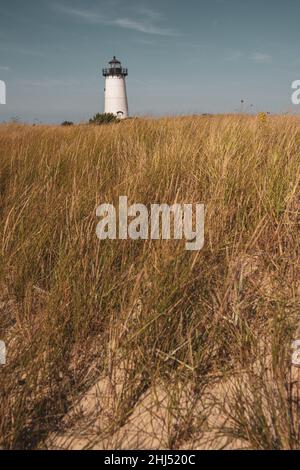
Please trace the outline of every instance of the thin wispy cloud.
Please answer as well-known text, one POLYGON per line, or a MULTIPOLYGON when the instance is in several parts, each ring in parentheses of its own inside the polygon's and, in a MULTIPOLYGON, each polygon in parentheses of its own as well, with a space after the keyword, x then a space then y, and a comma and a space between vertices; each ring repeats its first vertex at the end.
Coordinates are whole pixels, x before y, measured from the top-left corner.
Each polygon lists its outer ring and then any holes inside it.
POLYGON ((260 52, 256 52, 252 54, 251 58, 254 62, 258 63, 267 64, 271 62, 272 62, 272 56, 269 54, 264 53, 260 52))
POLYGON ((159 20, 162 18, 162 14, 160 12, 156 11, 153 10, 144 6, 139 6, 137 10, 140 14, 151 19, 155 21, 159 20))
POLYGON ((175 31, 168 29, 164 29, 141 21, 137 21, 129 18, 117 18, 110 23, 114 25, 118 26, 122 28, 129 29, 140 32, 148 34, 161 35, 168 36, 172 36, 176 35, 175 31))
POLYGON ((157 44, 156 40, 148 39, 147 38, 138 36, 134 40, 134 42, 142 44, 142 45, 151 46, 157 45, 157 44))
POLYGON ((107 21, 106 20, 103 16, 97 13, 80 9, 76 9, 76 8, 59 5, 55 5, 56 10, 59 10, 60 12, 73 17, 85 22, 93 24, 103 24, 107 21))
POLYGON ((227 62, 234 62, 238 61, 243 58, 244 54, 241 50, 225 47, 221 47, 215 44, 197 44, 189 44, 188 47, 192 47, 193 49, 197 50, 198 53, 202 53, 206 55, 214 55, 215 60, 221 60, 227 62))
POLYGON ((73 8, 67 6, 55 5, 56 10, 71 17, 76 18, 83 22, 98 25, 108 25, 130 30, 146 34, 166 36, 174 36, 179 34, 174 30, 169 28, 165 28, 156 23, 162 19, 160 13, 141 7, 137 9, 139 18, 119 15, 121 16, 112 17, 93 11, 73 8))
POLYGON ((9 52, 14 54, 18 54, 31 56, 36 57, 44 57, 44 54, 39 51, 32 48, 30 48, 18 47, 17 45, 6 43, 5 45, 1 44, 0 46, 0 50, 2 51, 9 52))
POLYGON ((241 51, 239 50, 230 49, 226 49, 225 52, 225 60, 230 62, 234 62, 237 61, 242 58, 243 55, 241 51))
POLYGON ((21 80, 21 79, 16 80, 16 84, 25 86, 43 88, 64 87, 76 86, 80 85, 80 81, 75 79, 58 79, 47 78, 43 79, 38 79, 34 80, 28 79, 21 80))
POLYGON ((0 65, 0 71, 4 71, 7 72, 11 70, 9 66, 0 65))

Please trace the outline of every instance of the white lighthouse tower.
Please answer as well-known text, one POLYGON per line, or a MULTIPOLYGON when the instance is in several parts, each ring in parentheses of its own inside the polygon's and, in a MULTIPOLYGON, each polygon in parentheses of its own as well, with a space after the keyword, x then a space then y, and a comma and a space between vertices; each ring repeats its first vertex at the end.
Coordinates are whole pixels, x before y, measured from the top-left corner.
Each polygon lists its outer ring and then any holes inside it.
POLYGON ((120 119, 127 118, 129 114, 128 111, 128 104, 126 90, 126 85, 125 78, 128 74, 128 70, 122 67, 121 62, 117 60, 115 56, 110 62, 108 68, 103 68, 103 75, 105 78, 105 82, 104 113, 112 113, 120 119))

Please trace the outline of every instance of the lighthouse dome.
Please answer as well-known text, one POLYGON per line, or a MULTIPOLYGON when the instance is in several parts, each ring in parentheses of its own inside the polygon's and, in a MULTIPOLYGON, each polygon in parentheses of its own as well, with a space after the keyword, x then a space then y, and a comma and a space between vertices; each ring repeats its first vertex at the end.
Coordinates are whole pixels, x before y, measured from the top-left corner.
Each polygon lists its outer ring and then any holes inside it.
POLYGON ((114 56, 112 60, 109 63, 109 64, 108 68, 104 68, 103 71, 103 76, 107 77, 108 76, 121 76, 126 77, 128 74, 128 70, 127 68, 123 68, 120 61, 114 56))
POLYGON ((121 62, 115 58, 117 57, 115 56, 114 55, 113 59, 108 63, 113 66, 117 65, 121 65, 121 62))

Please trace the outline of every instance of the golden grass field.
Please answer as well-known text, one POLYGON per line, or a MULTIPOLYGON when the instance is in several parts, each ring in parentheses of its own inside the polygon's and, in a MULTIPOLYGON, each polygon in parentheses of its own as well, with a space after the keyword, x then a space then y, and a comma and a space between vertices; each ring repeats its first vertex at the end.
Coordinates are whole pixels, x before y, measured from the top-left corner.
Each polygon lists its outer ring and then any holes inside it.
POLYGON ((286 116, 270 117, 263 123, 256 117, 241 115, 128 120, 117 124, 98 126, 79 125, 70 127, 10 125, 0 125, 1 256, 0 339, 5 340, 8 352, 7 365, 0 367, 0 446, 5 449, 77 448, 161 448, 165 449, 206 448, 300 449, 300 421, 297 371, 290 367, 291 342, 297 335, 300 317, 300 118, 286 116), (186 252, 183 241, 99 241, 96 235, 96 207, 102 202, 117 203, 119 195, 127 195, 130 203, 205 203, 205 247, 199 252, 186 252))

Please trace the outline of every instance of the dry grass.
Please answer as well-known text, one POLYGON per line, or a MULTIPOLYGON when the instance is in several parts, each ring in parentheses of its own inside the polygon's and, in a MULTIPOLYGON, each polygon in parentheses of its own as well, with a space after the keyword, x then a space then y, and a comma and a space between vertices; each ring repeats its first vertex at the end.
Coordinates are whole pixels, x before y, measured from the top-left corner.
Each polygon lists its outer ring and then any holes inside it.
MULTIPOLYGON (((55 431, 63 432, 74 425, 66 420, 79 398, 103 376, 108 380, 113 403, 85 447, 94 447, 105 441, 112 444, 110 437, 127 425, 137 405, 153 389, 168 390, 155 447, 177 449, 198 442, 209 432, 214 447, 215 435, 239 439, 244 446, 257 449, 300 448, 298 398, 289 368, 290 342, 299 319, 300 295, 299 213, 300 207, 300 120, 292 117, 273 117, 263 124, 251 116, 218 116, 147 120, 129 120, 116 125, 96 127, 91 126, 57 127, 6 125, 0 126, 1 260, 0 338, 7 342, 9 363, 0 369, 0 444, 5 448, 40 448, 47 445, 47 437, 55 431), (96 236, 96 206, 104 202, 117 203, 119 195, 127 195, 131 203, 181 203, 204 202, 206 207, 205 248, 199 252, 186 252, 183 241, 99 241, 96 236), (209 418, 216 411, 227 420, 211 429, 209 418)), ((88 427, 106 410, 101 392, 94 404, 88 427)), ((81 423, 80 417, 73 413, 73 421, 81 423)))

